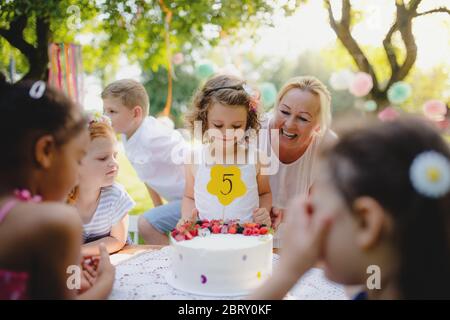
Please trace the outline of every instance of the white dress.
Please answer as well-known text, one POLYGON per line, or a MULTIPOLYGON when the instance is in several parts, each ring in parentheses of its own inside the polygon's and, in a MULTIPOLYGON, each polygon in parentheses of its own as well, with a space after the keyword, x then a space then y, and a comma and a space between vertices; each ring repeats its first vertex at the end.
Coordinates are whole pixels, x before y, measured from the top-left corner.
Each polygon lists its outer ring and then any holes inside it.
POLYGON ((233 220, 238 219, 242 222, 247 221, 253 221, 252 213, 254 209, 259 207, 259 196, 257 180, 257 169, 255 164, 223 165, 212 165, 207 163, 204 156, 206 148, 205 146, 200 150, 202 154, 200 163, 195 167, 194 178, 195 176, 194 189, 194 193, 195 205, 199 212, 199 218, 211 220, 214 219, 233 220), (237 187, 238 183, 243 183, 245 186, 245 193, 237 197, 232 197, 230 203, 225 204, 220 201, 220 194, 215 194, 208 190, 208 185, 213 183, 213 179, 217 179, 216 182, 220 184, 220 192, 227 194, 231 192, 237 187), (213 178, 212 169, 216 166, 223 167, 219 175, 213 178), (231 167, 234 167, 234 172, 229 171, 231 167))

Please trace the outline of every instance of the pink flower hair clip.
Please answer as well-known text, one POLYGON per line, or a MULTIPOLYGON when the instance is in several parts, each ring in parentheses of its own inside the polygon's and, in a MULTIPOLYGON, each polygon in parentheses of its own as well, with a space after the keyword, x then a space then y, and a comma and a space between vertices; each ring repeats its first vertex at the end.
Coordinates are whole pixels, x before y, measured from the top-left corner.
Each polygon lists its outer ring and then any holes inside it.
POLYGON ((246 84, 244 84, 243 87, 244 90, 250 98, 249 107, 250 111, 257 113, 260 103, 260 95, 259 91, 254 90, 249 86, 246 84))
POLYGON ((88 124, 90 125, 94 123, 104 123, 110 126, 112 125, 111 120, 110 118, 104 115, 99 112, 95 112, 93 113, 89 113, 88 116, 88 124))

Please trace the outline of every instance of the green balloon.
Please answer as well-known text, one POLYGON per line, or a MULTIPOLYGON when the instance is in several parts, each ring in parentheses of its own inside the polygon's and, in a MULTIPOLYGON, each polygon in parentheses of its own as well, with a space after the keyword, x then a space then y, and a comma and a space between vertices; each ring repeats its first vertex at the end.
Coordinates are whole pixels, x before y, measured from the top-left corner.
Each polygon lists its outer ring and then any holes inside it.
POLYGON ((376 111, 377 107, 377 103, 376 102, 372 100, 369 100, 365 102, 363 108, 364 106, 364 110, 370 112, 376 111))
POLYGON ((393 84, 389 89, 387 93, 388 99, 391 103, 396 104, 400 104, 406 100, 411 94, 411 89, 410 85, 404 82, 400 81, 393 84))
POLYGON ((261 96, 261 98, 262 102, 265 107, 269 107, 273 105, 275 103, 277 94, 277 90, 274 84, 267 82, 260 84, 261 96))
POLYGON ((196 69, 196 74, 200 79, 204 79, 208 78, 214 74, 214 66, 210 63, 205 63, 198 65, 196 69))

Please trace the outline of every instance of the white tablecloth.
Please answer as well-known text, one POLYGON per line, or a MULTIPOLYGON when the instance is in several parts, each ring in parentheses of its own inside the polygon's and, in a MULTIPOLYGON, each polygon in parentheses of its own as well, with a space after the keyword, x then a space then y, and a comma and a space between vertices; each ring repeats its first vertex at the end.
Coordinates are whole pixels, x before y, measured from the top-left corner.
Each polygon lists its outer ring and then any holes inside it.
MULTIPOLYGON (((163 249, 143 252, 131 257, 117 255, 111 257, 116 266, 116 276, 113 291, 108 299, 125 299, 173 300, 182 299, 194 300, 209 299, 241 299, 245 297, 210 297, 193 295, 173 288, 165 281, 165 275, 169 269, 171 263, 170 258, 170 253, 171 247, 164 247, 163 249)), ((327 280, 324 275, 322 270, 314 268, 304 275, 287 296, 286 299, 299 299, 338 300, 347 299, 345 292, 343 287, 327 280)), ((280 257, 274 254, 274 263, 275 265, 280 257)))

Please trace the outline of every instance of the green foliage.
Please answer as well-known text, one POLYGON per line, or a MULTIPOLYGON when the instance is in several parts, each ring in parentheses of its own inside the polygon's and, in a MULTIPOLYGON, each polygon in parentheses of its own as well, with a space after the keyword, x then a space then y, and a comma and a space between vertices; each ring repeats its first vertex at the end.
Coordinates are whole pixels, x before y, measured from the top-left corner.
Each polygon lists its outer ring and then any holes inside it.
MULTIPOLYGON (((144 70, 156 72, 160 66, 168 65, 165 38, 165 13, 158 0, 108 0, 52 0, 44 1, 20 0, 14 1, 0 0, 0 28, 9 29, 10 23, 19 16, 25 15, 28 19, 28 24, 23 37, 32 45, 36 45, 36 36, 34 20, 38 17, 50 20, 51 42, 77 42, 80 35, 91 35, 92 40, 83 45, 83 61, 86 72, 100 71, 102 77, 116 69, 118 54, 123 53, 133 62, 139 62, 144 70)), ((199 0, 195 1, 181 0, 167 1, 163 1, 173 14, 170 25, 170 50, 174 52, 180 51, 188 54, 193 48, 207 44, 215 45, 224 34, 232 34, 239 28, 271 24, 271 13, 279 7, 275 2, 267 0, 199 0)), ((25 73, 28 67, 18 53, 2 39, 0 67, 4 69, 11 54, 16 58, 18 73, 25 73)), ((288 1, 280 8, 287 14, 292 13, 302 0, 288 1)))
MULTIPOLYGON (((176 127, 183 127, 183 123, 184 119, 183 115, 190 106, 190 101, 195 91, 200 84, 200 80, 193 73, 188 71, 185 66, 183 67, 175 67, 175 73, 176 77, 173 82, 173 89, 171 114, 175 123, 176 127)), ((155 72, 148 73, 148 78, 144 86, 145 86, 150 98, 150 114, 154 116, 159 115, 164 108, 166 102, 168 83, 167 71, 161 67, 155 72)))

